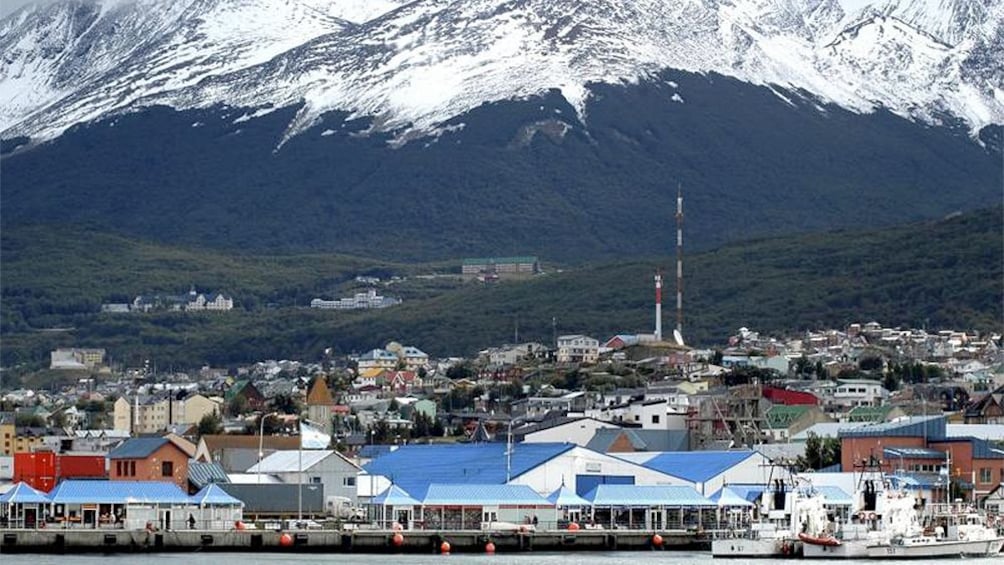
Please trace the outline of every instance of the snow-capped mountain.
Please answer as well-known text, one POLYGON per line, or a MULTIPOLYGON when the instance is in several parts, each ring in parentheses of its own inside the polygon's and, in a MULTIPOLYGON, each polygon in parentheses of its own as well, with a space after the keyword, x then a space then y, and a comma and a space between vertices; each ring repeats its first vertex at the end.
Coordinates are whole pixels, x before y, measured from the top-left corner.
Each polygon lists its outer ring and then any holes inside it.
POLYGON ((882 107, 900 115, 930 123, 959 118, 974 132, 990 123, 1004 123, 1004 0, 413 0, 69 0, 25 8, 0 21, 0 130, 4 137, 24 135, 37 139, 54 138, 74 124, 157 104, 186 110, 221 105, 259 109, 258 113, 303 103, 287 131, 287 137, 315 124, 324 113, 337 110, 374 118, 374 128, 425 133, 486 102, 525 98, 556 88, 588 124, 590 83, 637 82, 668 68, 701 73, 715 72, 774 89, 780 97, 809 96, 863 113, 882 107))

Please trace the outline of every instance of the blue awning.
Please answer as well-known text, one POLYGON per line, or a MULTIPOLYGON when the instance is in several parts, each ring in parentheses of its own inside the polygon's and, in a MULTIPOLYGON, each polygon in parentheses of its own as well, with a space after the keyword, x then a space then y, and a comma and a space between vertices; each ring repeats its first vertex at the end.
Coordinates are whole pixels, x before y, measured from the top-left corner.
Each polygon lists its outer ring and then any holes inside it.
POLYGON ((9 491, 0 496, 0 503, 9 504, 48 504, 50 501, 46 494, 33 488, 26 483, 20 482, 9 491))
POLYGON ((571 489, 564 484, 546 498, 547 500, 558 507, 585 507, 590 506, 590 502, 579 496, 571 489))
POLYGON ((50 495, 51 502, 59 504, 124 504, 135 503, 158 504, 177 504, 188 505, 191 501, 189 496, 174 483, 149 481, 114 481, 92 480, 63 480, 50 495))
POLYGON ((419 501, 412 497, 405 491, 397 485, 392 485, 372 500, 372 504, 387 506, 417 506, 421 504, 419 501))
POLYGON ((724 487, 713 494, 709 499, 720 507, 748 507, 755 506, 743 494, 734 490, 730 487, 724 487))
POLYGON ((244 504, 241 500, 234 497, 215 484, 209 484, 190 498, 192 502, 200 506, 243 506, 244 504))
POLYGON ((690 507, 694 508, 707 507, 716 507, 715 503, 700 495, 692 486, 649 486, 600 484, 584 497, 594 506, 649 507, 657 506, 670 507, 690 507))

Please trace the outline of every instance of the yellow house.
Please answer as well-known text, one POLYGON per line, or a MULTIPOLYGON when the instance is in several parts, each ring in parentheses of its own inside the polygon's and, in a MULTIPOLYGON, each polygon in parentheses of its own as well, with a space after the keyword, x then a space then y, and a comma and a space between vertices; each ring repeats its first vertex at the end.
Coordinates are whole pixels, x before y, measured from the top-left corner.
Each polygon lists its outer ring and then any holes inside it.
POLYGON ((37 435, 33 433, 24 433, 30 428, 22 428, 19 430, 12 420, 0 422, 0 439, 2 439, 2 456, 10 456, 16 453, 23 453, 32 452, 35 447, 42 445, 42 435, 37 435))

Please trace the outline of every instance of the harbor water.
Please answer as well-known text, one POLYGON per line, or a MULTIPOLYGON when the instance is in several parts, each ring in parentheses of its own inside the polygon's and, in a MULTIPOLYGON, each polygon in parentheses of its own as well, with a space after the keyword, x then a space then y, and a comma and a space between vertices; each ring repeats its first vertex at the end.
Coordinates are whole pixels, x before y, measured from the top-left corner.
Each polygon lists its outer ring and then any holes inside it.
MULTIPOLYGON (((486 565, 567 565, 572 564, 597 565, 791 565, 793 559, 713 559, 708 552, 649 551, 645 552, 534 553, 484 555, 461 554, 447 555, 297 554, 253 553, 220 553, 206 554, 198 553, 87 555, 0 555, 0 561, 5 565, 124 565, 133 563, 147 565, 387 565, 391 564, 430 565, 459 564, 486 565)), ((960 560, 964 565, 1000 565, 1004 560, 998 557, 960 560)), ((923 559, 907 561, 882 561, 886 564, 911 564, 924 563, 923 559)), ((844 560, 836 562, 850 564, 868 563, 867 561, 844 560)))

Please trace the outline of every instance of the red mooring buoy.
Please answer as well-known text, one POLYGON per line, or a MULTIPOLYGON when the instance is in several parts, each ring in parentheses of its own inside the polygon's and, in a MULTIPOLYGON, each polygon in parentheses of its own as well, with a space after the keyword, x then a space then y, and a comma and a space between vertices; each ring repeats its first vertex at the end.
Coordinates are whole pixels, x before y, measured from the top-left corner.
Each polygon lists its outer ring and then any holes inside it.
POLYGON ((391 541, 394 546, 399 547, 404 544, 404 536, 400 533, 396 533, 392 536, 391 541))
POLYGON ((287 533, 283 533, 279 539, 279 545, 285 547, 289 547, 293 545, 294 541, 292 536, 287 533))
POLYGON ((488 554, 494 554, 496 549, 494 542, 488 541, 485 546, 485 552, 488 554))
POLYGON ((444 540, 441 544, 440 547, 441 553, 445 555, 446 555, 450 554, 451 546, 449 542, 444 540))
POLYGON ((652 544, 656 547, 660 547, 662 546, 664 541, 661 535, 657 534, 655 534, 652 538, 652 544))

